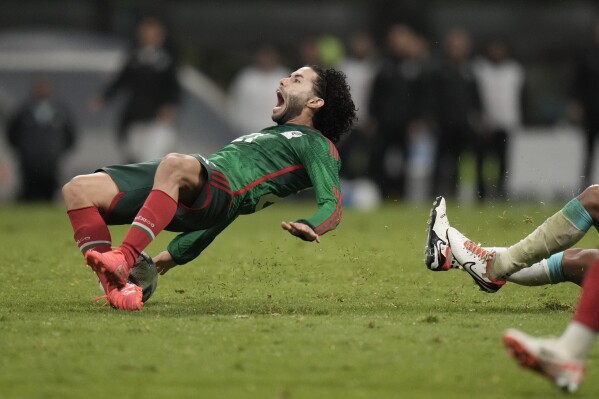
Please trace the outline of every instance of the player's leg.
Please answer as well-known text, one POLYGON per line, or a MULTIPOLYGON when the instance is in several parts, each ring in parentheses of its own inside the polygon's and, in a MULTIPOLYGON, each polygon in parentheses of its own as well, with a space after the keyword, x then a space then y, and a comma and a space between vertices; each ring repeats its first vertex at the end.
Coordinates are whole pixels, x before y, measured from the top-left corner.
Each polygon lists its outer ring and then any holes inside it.
POLYGON ((133 221, 120 247, 108 253, 102 253, 91 251, 87 253, 86 258, 89 264, 96 270, 104 271, 111 282, 118 286, 124 285, 131 268, 140 252, 171 222, 177 209, 177 202, 191 203, 201 192, 205 179, 200 162, 192 156, 172 153, 166 156, 161 160, 155 172, 153 187, 133 221))
MULTIPOLYGON (((568 281, 580 285, 587 269, 595 260, 599 260, 599 250, 593 249, 570 249, 553 255, 515 273, 508 277, 508 281, 521 285, 530 286, 536 286, 550 284, 555 284, 568 281)), ((454 256, 449 245, 447 233, 450 227, 446 210, 446 203, 444 197, 437 197, 430 212, 425 250, 425 265, 432 271, 444 271, 454 268, 461 268, 472 274, 480 271, 480 276, 472 276, 483 291, 495 292, 502 286, 496 285, 481 275, 487 271, 483 268, 473 269, 470 263, 465 269, 454 256), (484 282, 478 283, 483 278, 484 282)), ((502 247, 482 247, 483 250, 489 253, 502 253, 508 248, 502 247)))
POLYGON ((497 255, 489 265, 488 275, 493 279, 500 279, 541 260, 548 257, 552 254, 570 247, 580 240, 592 226, 599 215, 599 186, 595 185, 589 187, 576 198, 567 203, 560 211, 550 217, 532 233, 503 253, 497 255))
POLYGON ((106 224, 100 213, 106 212, 119 191, 114 181, 105 173, 100 172, 87 175, 77 176, 63 186, 62 191, 63 200, 74 232, 74 238, 82 254, 91 249, 101 252, 109 251, 111 247, 111 237, 106 224))
POLYGON ((557 386, 570 391, 576 390, 584 375, 584 364, 592 348, 599 330, 599 262, 595 262, 588 270, 583 282, 583 291, 573 319, 559 339, 540 339, 529 336, 517 330, 508 330, 505 334, 503 339, 509 353, 523 366, 538 372, 552 380, 557 386))
POLYGON ((594 262, 599 261, 599 250, 595 249, 588 249, 572 248, 565 251, 555 254, 550 257, 521 270, 509 276, 507 280, 520 285, 531 286, 537 286, 549 284, 556 284, 564 282, 570 282, 581 285, 585 275, 588 270, 594 262))
POLYGON ((581 194, 569 202, 558 212, 550 217, 530 234, 519 242, 509 247, 504 252, 495 254, 485 250, 468 239, 451 227, 448 232, 448 236, 453 253, 461 264, 472 263, 477 267, 485 269, 485 277, 492 281, 501 281, 518 271, 573 245, 581 239, 599 217, 599 185, 594 185, 589 187, 581 194))
MULTIPOLYGON (((93 250, 103 253, 111 250, 111 236, 102 214, 106 214, 119 192, 116 184, 108 174, 100 172, 76 177, 63 186, 62 192, 63 198, 74 233, 75 242, 84 256, 88 251, 93 250)), ((128 308, 132 310, 141 308, 141 293, 134 295, 128 294, 125 302, 119 299, 120 295, 116 286, 111 285, 104 273, 96 271, 97 275, 110 303, 115 307, 128 308)), ((135 287, 129 287, 128 292, 136 292, 135 287)))

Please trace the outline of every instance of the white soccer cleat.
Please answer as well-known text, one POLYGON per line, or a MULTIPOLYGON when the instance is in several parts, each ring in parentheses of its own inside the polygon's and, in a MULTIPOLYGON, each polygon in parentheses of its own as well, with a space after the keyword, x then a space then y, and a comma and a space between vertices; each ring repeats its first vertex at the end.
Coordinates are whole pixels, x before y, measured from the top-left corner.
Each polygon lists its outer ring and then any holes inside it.
POLYGON ((493 281, 487 275, 487 267, 495 252, 483 248, 470 240, 453 227, 449 227, 447 234, 448 241, 453 255, 458 263, 462 266, 464 270, 468 272, 482 291, 489 293, 496 293, 505 283, 505 281, 493 281))
POLYGON ((584 367, 582 363, 574 359, 563 350, 560 349, 557 339, 542 339, 533 337, 515 329, 508 329, 503 336, 503 342, 510 356, 522 367, 527 368, 540 374, 552 381, 558 387, 569 392, 573 392, 577 390, 584 377, 584 367))
POLYGON ((446 271, 452 268, 460 268, 460 265, 455 260, 452 254, 447 238, 447 231, 450 226, 447 218, 445 200, 442 196, 436 198, 431 209, 428 224, 426 245, 425 248, 425 257, 424 262, 427 268, 433 271, 446 271))

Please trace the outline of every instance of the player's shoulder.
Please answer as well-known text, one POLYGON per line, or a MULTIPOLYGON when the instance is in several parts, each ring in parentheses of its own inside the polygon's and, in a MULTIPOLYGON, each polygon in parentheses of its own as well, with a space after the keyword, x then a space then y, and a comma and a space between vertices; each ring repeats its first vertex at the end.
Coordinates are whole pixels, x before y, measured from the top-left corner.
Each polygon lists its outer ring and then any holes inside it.
POLYGON ((304 125, 286 124, 281 125, 277 125, 266 128, 261 131, 261 133, 274 134, 279 135, 284 138, 291 139, 302 138, 302 140, 293 140, 298 142, 317 141, 317 142, 321 141, 326 142, 328 139, 321 134, 321 133, 314 129, 304 125))
MULTIPOLYGON (((305 146, 308 147, 310 152, 315 153, 319 153, 323 155, 328 155, 332 157, 335 161, 339 161, 339 154, 337 149, 334 143, 319 131, 313 128, 306 126, 300 126, 302 134, 307 138, 304 142, 305 146)), ((292 128, 298 125, 290 125, 292 128)))

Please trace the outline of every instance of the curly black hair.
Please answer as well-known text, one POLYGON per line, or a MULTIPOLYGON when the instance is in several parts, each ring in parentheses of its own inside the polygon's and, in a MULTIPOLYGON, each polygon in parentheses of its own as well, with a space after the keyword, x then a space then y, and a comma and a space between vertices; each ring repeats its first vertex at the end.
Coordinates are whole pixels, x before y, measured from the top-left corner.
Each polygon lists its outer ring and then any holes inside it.
POLYGON ((333 69, 324 69, 315 65, 308 66, 318 75, 314 82, 314 94, 324 100, 324 106, 315 113, 313 120, 314 127, 319 130, 322 134, 336 144, 344 134, 350 131, 356 118, 356 109, 351 96, 350 89, 346 80, 346 76, 343 72, 333 69))

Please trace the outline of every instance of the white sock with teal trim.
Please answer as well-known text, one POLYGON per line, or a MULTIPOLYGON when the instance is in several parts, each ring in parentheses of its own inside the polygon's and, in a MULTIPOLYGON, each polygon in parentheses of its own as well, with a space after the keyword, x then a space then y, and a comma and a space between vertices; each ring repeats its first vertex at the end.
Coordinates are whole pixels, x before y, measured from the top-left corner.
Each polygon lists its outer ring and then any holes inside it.
POLYGON ((526 237, 510 247, 504 253, 497 253, 490 267, 490 273, 494 276, 508 276, 522 269, 538 262, 554 253, 565 250, 573 245, 583 237, 593 224, 592 218, 576 197, 566 204, 560 211, 553 215, 526 237))
POLYGON ((557 284, 565 281, 562 265, 563 252, 553 255, 548 259, 544 259, 526 268, 520 270, 508 277, 507 280, 520 285, 529 286, 538 286, 550 284, 557 284))
POLYGON ((543 259, 527 268, 522 269, 507 277, 507 281, 521 285, 528 286, 538 286, 551 284, 550 274, 548 269, 547 260, 543 259))

